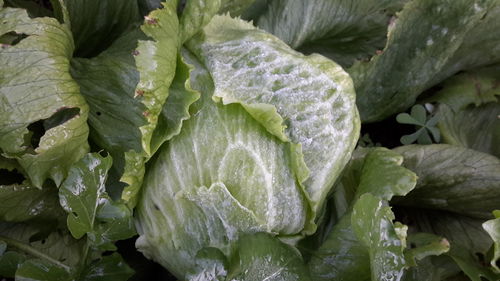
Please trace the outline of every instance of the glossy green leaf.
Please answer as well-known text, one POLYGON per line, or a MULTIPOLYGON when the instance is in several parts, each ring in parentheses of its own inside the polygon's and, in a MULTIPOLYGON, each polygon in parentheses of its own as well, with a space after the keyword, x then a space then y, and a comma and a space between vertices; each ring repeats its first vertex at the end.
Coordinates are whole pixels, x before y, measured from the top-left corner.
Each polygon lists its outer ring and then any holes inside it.
POLYGON ((117 253, 112 253, 114 254, 108 256, 104 256, 96 261, 87 266, 80 276, 81 276, 79 280, 86 281, 124 281, 129 279, 133 275, 133 271, 123 260, 121 256, 117 253))
POLYGON ((107 173, 112 163, 111 157, 102 157, 98 154, 88 154, 81 160, 71 167, 68 177, 63 183, 59 191, 59 196, 61 204, 68 214, 67 221, 68 227, 74 237, 78 239, 87 234, 89 240, 94 247, 109 250, 114 250, 115 248, 110 242, 131 237, 135 233, 132 221, 132 212, 124 204, 113 202, 106 193, 104 184, 106 179, 107 173))
POLYGON ((497 216, 497 218, 486 222, 482 225, 483 227, 488 233, 491 237, 494 242, 494 253, 493 257, 491 261, 491 265, 496 271, 496 272, 500 274, 499 261, 500 263, 500 216, 497 216))
POLYGON ((392 222, 394 219, 394 215, 387 203, 369 193, 361 196, 358 201, 354 204, 351 218, 352 228, 358 240, 368 248, 370 262, 371 276, 371 280, 400 280, 403 274, 403 271, 406 265, 405 257, 403 253, 405 247, 404 242, 398 235, 392 222))
POLYGON ((218 249, 228 256, 234 247, 240 232, 264 231, 287 235, 295 235, 312 228, 309 218, 309 205, 297 181, 290 164, 292 152, 289 143, 284 143, 269 133, 238 104, 224 105, 214 103, 211 98, 214 89, 210 74, 197 62, 191 58, 188 62, 196 66, 192 74, 191 86, 202 94, 202 98, 194 104, 195 115, 183 124, 181 133, 173 138, 159 151, 159 155, 151 165, 146 176, 142 199, 136 209, 139 238, 135 245, 148 257, 152 258, 170 270, 179 278, 184 278, 185 274, 196 267, 194 256, 203 248, 210 246, 218 249))
POLYGON ((389 27, 387 43, 380 55, 376 55, 368 62, 359 62, 349 69, 355 83, 357 98, 357 104, 363 121, 371 122, 381 120, 393 114, 404 110, 415 103, 415 99, 426 89, 460 70, 484 64, 490 64, 495 61, 488 59, 467 60, 461 58, 467 56, 477 57, 491 52, 492 46, 498 48, 500 35, 498 31, 488 29, 487 24, 493 24, 493 20, 484 21, 488 13, 494 10, 493 6, 500 6, 497 1, 489 0, 464 0, 456 1, 452 4, 446 1, 420 0, 408 2, 397 16, 394 24, 389 27), (468 42, 473 39, 485 41, 485 46, 473 46, 468 42))
POLYGON ((397 198, 394 202, 399 205, 430 208, 450 211, 479 218, 491 218, 491 211, 498 207, 498 203, 500 199, 500 160, 493 156, 473 150, 455 146, 440 144, 422 146, 416 145, 398 147, 394 150, 404 156, 404 166, 416 173, 419 178, 415 190, 404 197, 397 198))
MULTIPOLYGON (((362 163, 361 173, 359 165, 347 166, 358 170, 352 173, 348 170, 345 174, 349 177, 358 176, 358 180, 349 180, 343 181, 344 188, 356 189, 356 192, 348 210, 328 235, 322 246, 313 253, 309 265, 313 280, 371 280, 379 280, 377 276, 386 270, 399 277, 397 270, 384 262, 375 260, 375 251, 370 257, 370 246, 358 239, 352 224, 353 220, 360 224, 364 220, 370 220, 374 218, 372 213, 363 218, 360 212, 353 218, 353 207, 362 208, 364 204, 357 205, 358 199, 368 193, 372 201, 381 200, 389 200, 395 195, 404 195, 412 190, 416 182, 415 174, 401 166, 403 159, 400 155, 384 148, 370 149, 362 163), (358 185, 349 187, 349 185, 358 185)), ((386 215, 385 223, 387 227, 384 229, 382 237, 391 233, 396 240, 390 240, 393 244, 401 243, 399 236, 394 236, 397 227, 388 227, 387 222, 392 222, 390 208, 380 213, 386 215)), ((377 235, 371 231, 363 235, 377 235)), ((378 231, 375 227, 372 231, 378 231)), ((396 258, 401 259, 401 255, 396 258)))
POLYGON ((80 57, 92 57, 107 49, 111 44, 133 25, 138 25, 141 20, 138 7, 138 1, 134 0, 108 0, 104 1, 98 0, 64 0, 70 17, 72 31, 75 43, 75 56, 80 57))
POLYGON ((359 122, 355 103, 355 96, 350 78, 338 65, 319 55, 305 56, 296 52, 275 37, 261 30, 257 29, 247 22, 225 16, 216 16, 204 29, 202 33, 188 43, 188 48, 205 64, 214 80, 215 89, 213 99, 224 104, 241 104, 253 118, 260 122, 268 131, 282 140, 297 144, 293 162, 306 166, 299 169, 301 175, 299 179, 303 184, 313 204, 313 211, 317 210, 322 204, 332 185, 349 158, 359 135, 359 122), (306 181, 307 174, 304 169, 309 169, 309 176, 306 181))
POLYGON ((0 27, 0 35, 11 31, 27 36, 15 45, 1 47, 0 52, 1 75, 0 88, 0 146, 4 156, 17 159, 35 187, 41 187, 46 178, 51 178, 59 185, 66 175, 68 167, 83 156, 88 150, 87 138, 88 134, 87 118, 88 108, 69 72, 69 61, 74 48, 68 24, 60 24, 55 18, 29 18, 25 10, 10 8, 1 8, 0 12, 3 23, 0 27))
POLYGON ((237 256, 231 267, 227 280, 258 281, 264 280, 275 281, 305 281, 312 280, 309 275, 308 270, 303 261, 298 251, 290 245, 285 244, 275 237, 264 233, 258 233, 244 235, 239 239, 237 256))
POLYGON ((277 36, 293 48, 307 54, 314 53, 319 53, 328 57, 345 67, 352 65, 356 60, 367 59, 375 55, 376 51, 383 48, 386 40, 387 28, 391 15, 401 8, 403 1, 397 0, 384 0, 380 1, 374 0, 351 1, 335 0, 314 0, 310 1, 290 0, 277 0, 273 1, 266 1, 263 8, 252 18, 257 26, 277 36))

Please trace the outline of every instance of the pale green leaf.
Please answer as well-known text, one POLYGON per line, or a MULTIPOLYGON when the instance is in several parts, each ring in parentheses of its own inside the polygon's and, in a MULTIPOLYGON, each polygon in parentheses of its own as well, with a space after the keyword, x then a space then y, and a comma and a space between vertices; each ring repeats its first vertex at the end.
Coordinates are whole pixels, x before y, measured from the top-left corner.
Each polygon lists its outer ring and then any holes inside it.
POLYGON ((142 199, 136 209, 139 237, 136 245, 146 256, 155 260, 170 270, 179 278, 183 278, 187 272, 196 267, 194 258, 200 249, 208 246, 217 248, 228 256, 234 248, 240 232, 266 231, 287 236, 299 234, 303 231, 312 229, 309 205, 291 167, 291 148, 289 143, 284 143, 269 133, 238 104, 224 105, 213 102, 211 98, 214 89, 210 74, 198 63, 191 58, 188 62, 196 67, 191 75, 191 86, 201 93, 202 98, 194 104, 195 115, 184 123, 180 134, 174 137, 159 151, 159 155, 151 165, 146 176, 142 199))
MULTIPOLYGON (((354 104, 355 98, 351 79, 338 65, 319 55, 305 56, 296 52, 275 37, 261 30, 257 29, 247 22, 225 16, 217 16, 204 28, 203 32, 188 43, 188 47, 205 64, 214 80, 215 89, 213 98, 223 104, 240 104, 271 133, 284 141, 288 141, 301 146, 302 155, 297 153, 298 159, 294 161, 310 171, 309 177, 303 184, 313 204, 313 211, 317 210, 322 204, 332 185, 349 158, 359 135, 359 123, 357 111, 354 104)), ((305 180, 306 173, 299 180, 305 180)))
POLYGON ((1 8, 0 13, 3 23, 0 27, 0 35, 11 31, 28 36, 15 45, 0 48, 0 78, 0 148, 7 157, 16 158, 35 187, 41 187, 46 178, 51 178, 59 185, 66 175, 68 167, 83 156, 88 150, 87 138, 88 134, 87 118, 88 108, 69 72, 69 61, 74 48, 71 34, 67 24, 60 24, 55 18, 29 18, 25 10, 10 8, 1 8))

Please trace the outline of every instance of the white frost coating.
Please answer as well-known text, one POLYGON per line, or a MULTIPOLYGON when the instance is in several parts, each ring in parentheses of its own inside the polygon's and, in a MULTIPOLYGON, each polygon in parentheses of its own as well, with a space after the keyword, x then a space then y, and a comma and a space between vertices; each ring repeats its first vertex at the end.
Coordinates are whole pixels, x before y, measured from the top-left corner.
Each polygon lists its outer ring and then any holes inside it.
POLYGON ((269 104, 275 106, 279 115, 285 120, 286 129, 285 133, 292 142, 301 144, 305 162, 311 173, 305 185, 312 200, 320 204, 349 157, 357 138, 359 127, 352 81, 340 66, 318 55, 304 56, 292 50, 276 38, 260 30, 254 29, 237 32, 235 26, 239 26, 241 21, 217 16, 205 29, 205 41, 192 44, 192 49, 200 52, 199 56, 203 59, 213 78, 215 87, 214 95, 222 99, 222 103, 263 104, 269 104))

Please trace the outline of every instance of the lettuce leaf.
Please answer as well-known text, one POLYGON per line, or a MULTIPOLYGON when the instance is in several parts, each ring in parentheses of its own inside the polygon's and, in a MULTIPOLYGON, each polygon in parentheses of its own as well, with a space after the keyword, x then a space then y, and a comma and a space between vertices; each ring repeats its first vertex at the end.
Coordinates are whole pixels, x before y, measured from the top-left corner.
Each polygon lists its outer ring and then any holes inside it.
POLYGON ((0 35, 13 31, 20 40, 16 45, 4 45, 0 50, 1 77, 0 86, 0 149, 5 157, 17 159, 34 186, 40 188, 46 179, 51 178, 58 186, 65 177, 69 166, 82 157, 90 149, 87 142, 88 132, 87 120, 88 106, 79 92, 78 86, 71 77, 69 71, 69 63, 74 47, 72 36, 67 22, 62 24, 53 18, 29 18, 25 10, 3 7, 0 11, 3 22, 0 28, 0 35))

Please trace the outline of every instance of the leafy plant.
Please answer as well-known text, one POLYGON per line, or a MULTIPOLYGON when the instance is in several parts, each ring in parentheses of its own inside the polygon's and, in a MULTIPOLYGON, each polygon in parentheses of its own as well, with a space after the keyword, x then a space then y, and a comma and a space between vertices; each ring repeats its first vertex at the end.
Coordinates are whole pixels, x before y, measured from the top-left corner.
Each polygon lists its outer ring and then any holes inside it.
POLYGON ((414 143, 416 141, 420 144, 429 144, 440 141, 440 132, 436 126, 439 121, 439 115, 428 115, 424 106, 418 104, 411 107, 411 114, 405 113, 401 113, 396 116, 397 121, 402 124, 406 124, 415 125, 417 129, 416 132, 409 135, 402 136, 400 140, 402 144, 407 145, 414 143))
POLYGON ((499 120, 500 4, 497 0, 356 0, 210 0, 0 0, 0 279, 47 281, 150 280, 225 281, 304 280, 401 281, 499 280, 500 236, 498 207, 500 200, 499 120), (387 118, 410 108, 410 113, 399 113, 397 123, 415 126, 416 132, 403 136, 387 118), (399 138, 403 146, 393 147, 399 138))

